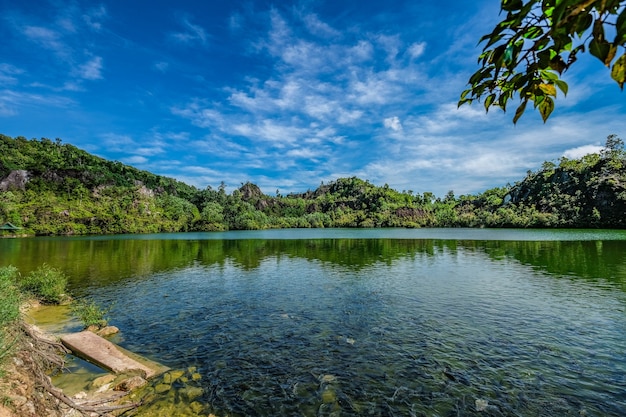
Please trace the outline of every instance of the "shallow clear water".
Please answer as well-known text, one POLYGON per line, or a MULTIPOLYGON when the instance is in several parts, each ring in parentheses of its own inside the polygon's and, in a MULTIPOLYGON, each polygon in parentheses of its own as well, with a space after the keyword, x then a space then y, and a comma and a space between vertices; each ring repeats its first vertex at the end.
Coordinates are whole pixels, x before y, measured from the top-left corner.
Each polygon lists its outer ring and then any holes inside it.
POLYGON ((123 330, 118 342, 126 348, 175 368, 197 367, 202 376, 203 402, 219 415, 244 416, 363 416, 446 416, 469 415, 518 416, 626 416, 626 244, 621 233, 605 231, 561 233, 560 237, 539 231, 509 231, 489 240, 483 231, 444 231, 439 239, 429 236, 388 236, 370 231, 346 231, 350 236, 321 231, 302 239, 264 233, 247 233, 219 239, 207 234, 129 237, 123 238, 22 240, 23 254, 47 253, 47 263, 70 266, 73 293, 112 307, 111 322, 123 330))

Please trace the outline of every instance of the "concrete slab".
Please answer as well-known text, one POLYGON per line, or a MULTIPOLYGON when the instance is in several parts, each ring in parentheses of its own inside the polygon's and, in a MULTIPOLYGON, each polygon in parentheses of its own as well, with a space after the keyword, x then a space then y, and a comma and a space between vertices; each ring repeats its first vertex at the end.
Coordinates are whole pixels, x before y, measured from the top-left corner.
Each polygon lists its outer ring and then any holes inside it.
POLYGON ((131 358, 129 354, 120 347, 105 339, 89 331, 83 331, 81 332, 68 334, 61 336, 61 342, 76 355, 105 369, 117 374, 138 371, 145 373, 145 378, 150 378, 163 372, 168 368, 143 358, 139 358, 137 354, 133 354, 136 359, 131 358))

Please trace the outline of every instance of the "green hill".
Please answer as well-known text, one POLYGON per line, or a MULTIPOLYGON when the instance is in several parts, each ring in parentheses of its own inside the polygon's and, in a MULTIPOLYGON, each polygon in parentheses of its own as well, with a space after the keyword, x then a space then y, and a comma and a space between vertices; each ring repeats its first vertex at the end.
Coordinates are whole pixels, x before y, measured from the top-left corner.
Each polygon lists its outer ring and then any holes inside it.
POLYGON ((624 228, 626 224, 626 156, 621 139, 610 135, 603 151, 573 160, 562 158, 558 165, 548 161, 536 172, 529 171, 525 178, 513 185, 488 190, 480 194, 455 197, 451 191, 443 198, 437 198, 431 193, 398 192, 385 185, 380 187, 358 178, 342 178, 299 194, 267 196, 253 183, 246 183, 228 195, 223 184, 217 190, 210 187, 201 190, 178 181, 95 156, 59 140, 14 138, 0 135, 0 224, 9 223, 21 227, 24 234, 48 235, 142 233, 280 228, 331 227, 591 227, 624 228))

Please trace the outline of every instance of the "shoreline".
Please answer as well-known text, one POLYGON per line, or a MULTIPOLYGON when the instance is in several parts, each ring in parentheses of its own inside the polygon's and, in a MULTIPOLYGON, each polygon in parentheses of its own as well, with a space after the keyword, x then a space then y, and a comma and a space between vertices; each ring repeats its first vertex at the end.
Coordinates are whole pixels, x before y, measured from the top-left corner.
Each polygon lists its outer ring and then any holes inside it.
POLYGON ((131 357, 161 366, 160 371, 151 378, 146 378, 144 372, 132 371, 115 374, 88 362, 73 354, 59 342, 60 334, 73 325, 67 306, 43 306, 25 302, 20 321, 15 327, 15 337, 18 342, 5 359, 3 368, 5 372, 0 382, 0 395, 6 400, 0 403, 0 417, 52 417, 115 416, 131 411, 131 415, 147 415, 155 417, 169 417, 173 415, 184 417, 202 416, 215 417, 210 406, 199 401, 204 393, 201 376, 194 367, 173 370, 120 347, 119 349, 131 357), (48 313, 56 309, 58 314, 46 314, 47 320, 40 329, 32 315, 39 307, 48 313), (76 368, 88 364, 86 372, 67 372, 67 354, 76 368))

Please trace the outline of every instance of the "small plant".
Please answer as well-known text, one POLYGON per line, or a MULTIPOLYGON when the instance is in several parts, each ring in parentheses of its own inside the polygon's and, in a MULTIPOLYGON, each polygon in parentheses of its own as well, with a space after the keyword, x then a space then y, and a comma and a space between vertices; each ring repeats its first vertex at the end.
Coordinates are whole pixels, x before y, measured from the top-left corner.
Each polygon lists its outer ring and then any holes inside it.
POLYGON ((46 264, 42 264, 37 270, 33 271, 20 282, 20 287, 25 291, 40 299, 43 303, 56 304, 60 303, 67 298, 66 293, 67 277, 59 270, 46 264))
POLYGON ((99 329, 108 326, 108 319, 106 316, 111 308, 105 309, 101 308, 99 305, 92 301, 79 300, 74 302, 71 307, 72 311, 76 315, 86 328, 94 326, 99 329))
POLYGON ((19 290, 16 285, 17 276, 19 275, 17 268, 11 266, 0 268, 0 329, 13 322, 19 317, 19 310, 21 299, 21 295, 19 290))
MULTIPOLYGON (((22 299, 21 294, 16 284, 16 280, 19 275, 17 268, 11 266, 0 268, 0 363, 10 353, 15 342, 11 342, 10 329, 18 319, 20 314, 20 304, 22 299)), ((0 378, 3 372, 0 368, 0 378)))

